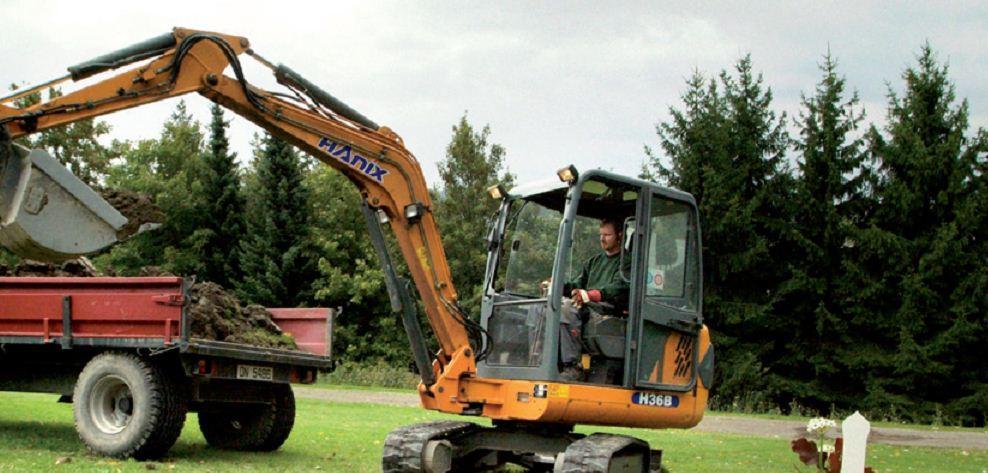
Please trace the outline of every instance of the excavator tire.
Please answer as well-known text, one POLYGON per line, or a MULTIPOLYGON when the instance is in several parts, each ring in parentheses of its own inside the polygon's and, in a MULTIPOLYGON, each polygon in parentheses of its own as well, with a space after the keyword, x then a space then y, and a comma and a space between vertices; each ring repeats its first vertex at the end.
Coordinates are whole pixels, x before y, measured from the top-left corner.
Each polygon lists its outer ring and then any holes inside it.
POLYGON ((293 427, 295 415, 295 398, 289 385, 284 384, 275 386, 271 404, 246 409, 241 406, 233 409, 204 409, 199 414, 199 424, 201 432, 209 445, 221 449, 245 451, 272 451, 278 449, 287 439, 293 427))
POLYGON ((476 430, 481 427, 470 422, 441 421, 416 424, 401 427, 392 431, 386 439, 382 459, 382 472, 387 473, 417 473, 431 471, 425 463, 427 455, 423 454, 429 442, 468 433, 476 430))
POLYGON ((647 443, 634 437, 618 435, 595 433, 572 443, 557 461, 554 473, 597 473, 630 472, 648 473, 660 471, 658 465, 651 466, 651 452, 647 443))

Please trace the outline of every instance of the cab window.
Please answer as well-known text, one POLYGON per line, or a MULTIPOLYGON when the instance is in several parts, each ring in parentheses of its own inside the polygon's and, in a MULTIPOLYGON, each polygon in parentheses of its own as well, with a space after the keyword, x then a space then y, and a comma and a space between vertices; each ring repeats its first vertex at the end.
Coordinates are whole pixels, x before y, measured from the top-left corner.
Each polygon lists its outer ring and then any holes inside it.
POLYGON ((661 198, 653 198, 649 219, 649 235, 644 293, 646 297, 665 299, 665 303, 689 310, 697 310, 697 273, 696 260, 695 231, 694 214, 689 206, 661 198))

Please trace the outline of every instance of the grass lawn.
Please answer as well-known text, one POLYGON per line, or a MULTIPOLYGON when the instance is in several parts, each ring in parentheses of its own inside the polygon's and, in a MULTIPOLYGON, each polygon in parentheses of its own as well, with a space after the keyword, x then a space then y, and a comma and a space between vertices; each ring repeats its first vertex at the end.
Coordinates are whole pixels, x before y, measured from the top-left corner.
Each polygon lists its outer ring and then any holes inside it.
MULTIPOLYGON (((183 434, 167 458, 159 462, 145 463, 107 459, 88 454, 77 437, 72 424, 71 405, 55 403, 55 395, 15 393, 0 393, 0 471, 145 471, 149 470, 231 472, 270 471, 336 471, 352 473, 378 471, 383 439, 391 429, 404 424, 452 417, 413 408, 389 407, 365 404, 337 404, 305 399, 299 401, 296 426, 286 445, 278 452, 263 454, 218 451, 207 447, 198 430, 195 415, 190 415, 183 434)), ((670 472, 795 472, 795 455, 789 451, 787 438, 757 438, 723 434, 708 434, 686 431, 654 431, 623 429, 601 429, 638 436, 665 450, 663 462, 670 472)), ((938 471, 985 473, 988 469, 988 451, 966 451, 947 449, 908 448, 872 444, 869 450, 869 464, 881 472, 938 471)))

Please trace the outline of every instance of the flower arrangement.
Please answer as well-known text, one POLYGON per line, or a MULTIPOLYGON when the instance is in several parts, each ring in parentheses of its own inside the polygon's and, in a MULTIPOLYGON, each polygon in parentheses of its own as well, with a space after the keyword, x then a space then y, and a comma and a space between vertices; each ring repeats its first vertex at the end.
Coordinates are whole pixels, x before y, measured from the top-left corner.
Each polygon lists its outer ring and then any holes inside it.
MULTIPOLYGON (((837 426, 835 421, 821 417, 810 419, 805 430, 815 441, 803 437, 791 441, 791 449, 798 455, 801 462, 808 466, 814 467, 818 472, 833 473, 840 473, 843 442, 842 438, 838 437, 830 444, 825 435, 837 426)), ((870 467, 865 467, 865 473, 875 473, 870 467)))

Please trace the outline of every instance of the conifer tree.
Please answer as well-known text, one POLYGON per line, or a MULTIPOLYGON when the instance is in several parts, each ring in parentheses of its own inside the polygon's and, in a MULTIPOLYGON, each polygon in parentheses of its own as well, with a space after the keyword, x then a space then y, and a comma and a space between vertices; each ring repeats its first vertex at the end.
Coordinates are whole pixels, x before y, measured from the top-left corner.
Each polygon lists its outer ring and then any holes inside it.
POLYGON ((770 377, 765 376, 764 360, 778 359, 784 349, 779 343, 778 332, 785 328, 776 324, 781 317, 773 312, 780 284, 787 279, 787 268, 783 262, 792 240, 790 199, 792 180, 783 158, 789 145, 785 116, 777 116, 771 107, 772 93, 754 73, 749 55, 736 62, 733 75, 722 71, 716 84, 696 74, 687 82, 688 89, 684 96, 685 110, 672 110, 672 121, 658 125, 658 134, 671 165, 657 169, 667 182, 698 197, 703 228, 705 317, 718 339, 719 394, 729 400, 739 397, 756 404, 770 401, 759 392, 769 390, 770 377))
POLYGON ((484 240, 487 230, 487 218, 496 210, 498 202, 488 197, 485 189, 499 182, 510 188, 514 177, 503 169, 505 150, 501 145, 489 142, 490 134, 489 125, 478 131, 469 123, 465 114, 453 128, 452 138, 446 150, 446 158, 438 164, 442 187, 432 191, 437 223, 441 232, 445 251, 460 301, 470 314, 479 314, 481 291, 487 254, 484 240))
POLYGON ((305 166, 292 146, 278 138, 266 134, 261 143, 262 148, 255 158, 256 183, 252 197, 248 233, 241 243, 241 265, 243 276, 237 287, 237 293, 243 300, 269 307, 296 307, 312 300, 312 286, 316 273, 317 256, 312 246, 311 233, 311 210, 308 189, 304 184, 305 166))
POLYGON ((939 64, 930 45, 922 47, 916 65, 904 71, 905 91, 902 95, 889 91, 888 123, 883 134, 873 127, 869 132, 869 151, 876 163, 875 208, 869 229, 858 235, 853 273, 860 285, 852 318, 872 318, 860 336, 876 347, 876 356, 858 362, 869 369, 865 382, 866 403, 876 409, 891 408, 894 415, 917 419, 932 418, 940 405, 959 421, 984 424, 988 406, 970 400, 988 398, 984 382, 985 360, 975 355, 986 336, 984 304, 973 302, 984 298, 984 220, 983 203, 983 176, 976 171, 987 148, 983 131, 968 139, 968 105, 964 99, 958 105, 953 85, 948 78, 947 66, 939 64))
POLYGON ((230 152, 226 131, 230 122, 224 120, 224 114, 220 105, 212 105, 211 116, 209 149, 204 153, 204 162, 206 169, 203 178, 202 214, 208 217, 203 220, 205 233, 203 243, 198 249, 204 267, 202 277, 225 287, 232 287, 232 282, 238 280, 239 264, 239 242, 243 237, 246 229, 244 220, 245 204, 241 189, 239 171, 236 160, 236 153, 230 152))
POLYGON ((865 114, 859 108, 857 93, 847 93, 845 79, 838 74, 836 60, 828 53, 820 67, 823 76, 813 95, 802 99, 801 128, 796 147, 800 154, 796 204, 796 227, 799 233, 798 250, 788 257, 792 278, 783 285, 780 296, 784 300, 775 309, 792 319, 789 355, 773 363, 773 371, 786 380, 789 392, 800 404, 823 410, 835 404, 843 405, 862 387, 849 381, 844 360, 852 341, 841 303, 855 288, 842 284, 844 249, 862 218, 866 174, 862 170, 864 154, 859 128, 865 114))

